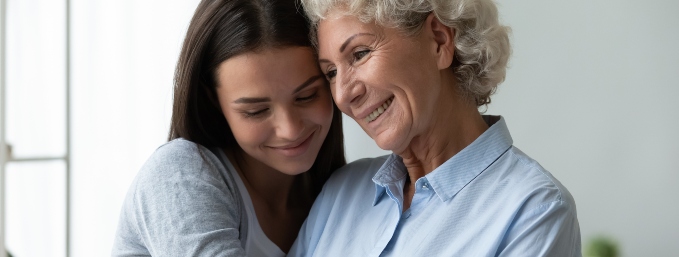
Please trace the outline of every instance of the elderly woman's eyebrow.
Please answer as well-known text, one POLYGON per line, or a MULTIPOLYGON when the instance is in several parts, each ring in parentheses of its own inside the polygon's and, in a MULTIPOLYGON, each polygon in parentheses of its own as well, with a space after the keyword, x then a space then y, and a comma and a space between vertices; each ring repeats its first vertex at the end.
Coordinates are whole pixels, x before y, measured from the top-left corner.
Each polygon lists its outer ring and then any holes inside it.
POLYGON ((346 39, 344 43, 340 46, 339 51, 340 53, 344 51, 346 47, 350 42, 351 41, 358 36, 375 36, 375 35, 368 33, 358 33, 356 34, 355 34, 346 39))

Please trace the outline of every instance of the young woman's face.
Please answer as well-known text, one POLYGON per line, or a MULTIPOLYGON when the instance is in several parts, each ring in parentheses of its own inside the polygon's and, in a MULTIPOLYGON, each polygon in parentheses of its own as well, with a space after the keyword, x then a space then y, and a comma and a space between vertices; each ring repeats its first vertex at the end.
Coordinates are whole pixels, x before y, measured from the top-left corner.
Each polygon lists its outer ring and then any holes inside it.
POLYGON ((314 162, 331 125, 333 112, 331 95, 323 75, 320 71, 311 49, 306 47, 290 47, 286 48, 273 48, 237 55, 221 63, 217 71, 218 88, 217 93, 220 105, 237 142, 246 154, 246 163, 258 165, 262 164, 289 175, 300 174, 310 169, 314 162))

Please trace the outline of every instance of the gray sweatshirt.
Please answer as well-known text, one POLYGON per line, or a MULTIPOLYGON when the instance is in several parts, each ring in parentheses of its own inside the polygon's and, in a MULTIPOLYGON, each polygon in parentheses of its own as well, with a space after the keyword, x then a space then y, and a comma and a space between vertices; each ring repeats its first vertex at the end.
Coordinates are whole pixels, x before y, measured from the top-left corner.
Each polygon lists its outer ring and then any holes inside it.
POLYGON ((247 238, 247 219, 240 194, 232 176, 224 163, 228 160, 220 150, 206 148, 186 140, 176 139, 165 144, 157 149, 141 169, 131 185, 124 201, 112 251, 113 256, 246 256, 242 239, 247 238))

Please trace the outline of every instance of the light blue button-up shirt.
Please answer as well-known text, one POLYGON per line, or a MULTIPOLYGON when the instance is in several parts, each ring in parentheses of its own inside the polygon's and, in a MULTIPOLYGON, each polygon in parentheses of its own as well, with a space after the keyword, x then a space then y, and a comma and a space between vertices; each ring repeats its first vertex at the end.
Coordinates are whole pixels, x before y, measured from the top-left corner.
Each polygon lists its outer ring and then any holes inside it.
POLYGON ((288 256, 523 256, 581 256, 580 232, 573 198, 564 186, 534 160, 512 145, 512 140, 503 118, 496 116, 483 116, 491 127, 471 144, 430 173, 415 182, 416 191, 409 209, 403 211, 403 187, 406 180, 407 171, 400 157, 393 155, 356 161, 335 172, 319 195, 288 256))

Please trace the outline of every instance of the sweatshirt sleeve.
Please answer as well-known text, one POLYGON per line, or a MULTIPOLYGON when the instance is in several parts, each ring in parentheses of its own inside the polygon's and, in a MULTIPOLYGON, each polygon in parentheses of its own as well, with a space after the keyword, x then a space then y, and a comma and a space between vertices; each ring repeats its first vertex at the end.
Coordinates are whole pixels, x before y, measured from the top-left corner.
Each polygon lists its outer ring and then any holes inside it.
POLYGON ((224 173, 219 170, 224 169, 217 158, 208 150, 187 141, 173 141, 158 149, 141 169, 130 189, 123 205, 113 250, 112 256, 137 256, 141 255, 162 256, 246 256, 241 244, 240 235, 240 202, 231 183, 226 183, 224 173))

